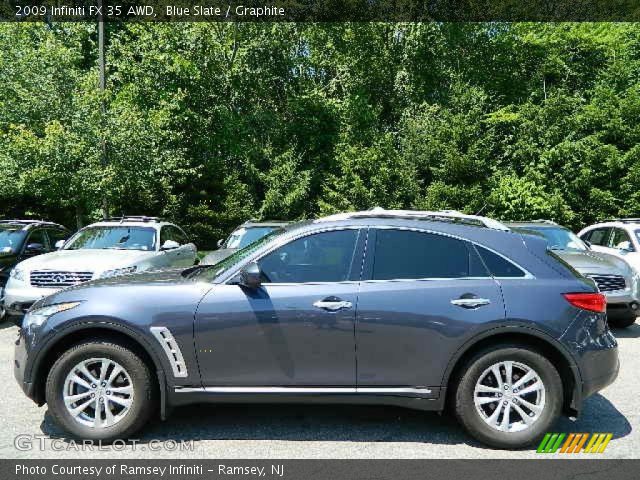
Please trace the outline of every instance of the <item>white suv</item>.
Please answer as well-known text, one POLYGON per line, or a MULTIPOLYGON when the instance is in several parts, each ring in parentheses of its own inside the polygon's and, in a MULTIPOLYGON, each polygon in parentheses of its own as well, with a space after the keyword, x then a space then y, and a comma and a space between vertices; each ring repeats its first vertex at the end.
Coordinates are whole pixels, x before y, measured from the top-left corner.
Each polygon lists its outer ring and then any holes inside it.
POLYGON ((62 240, 56 243, 57 251, 31 258, 20 263, 12 270, 5 289, 5 304, 8 314, 19 317, 37 300, 54 293, 64 288, 94 279, 105 278, 159 268, 182 267, 194 265, 197 255, 196 247, 178 226, 150 217, 124 217, 95 223, 80 230, 67 240, 62 240))
POLYGON ((587 227, 580 231, 578 235, 583 241, 587 241, 592 246, 593 250, 611 254, 623 259, 634 269, 637 274, 640 274, 640 219, 636 218, 628 219, 616 219, 595 224, 587 227))

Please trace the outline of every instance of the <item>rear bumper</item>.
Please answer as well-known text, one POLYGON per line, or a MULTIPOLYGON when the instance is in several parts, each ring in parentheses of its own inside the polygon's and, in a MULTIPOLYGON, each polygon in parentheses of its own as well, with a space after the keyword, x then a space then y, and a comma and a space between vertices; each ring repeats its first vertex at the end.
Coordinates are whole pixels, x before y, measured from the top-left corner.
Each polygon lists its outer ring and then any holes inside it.
POLYGON ((576 382, 574 386, 573 398, 571 407, 576 413, 580 412, 582 401, 587 397, 601 390, 613 382, 617 377, 619 370, 618 343, 609 329, 606 314, 581 311, 560 339, 571 350, 577 369, 576 382))

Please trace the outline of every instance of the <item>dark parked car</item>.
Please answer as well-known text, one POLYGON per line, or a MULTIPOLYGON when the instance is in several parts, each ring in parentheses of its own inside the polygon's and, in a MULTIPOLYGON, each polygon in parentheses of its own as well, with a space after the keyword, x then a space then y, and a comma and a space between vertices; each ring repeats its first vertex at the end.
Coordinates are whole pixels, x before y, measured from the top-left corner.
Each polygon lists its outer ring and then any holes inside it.
POLYGON ((203 258, 201 262, 202 265, 213 265, 228 257, 238 250, 243 248, 266 235, 287 225, 290 222, 267 221, 263 222, 247 221, 234 230, 227 239, 218 241, 218 249, 210 253, 203 258))
POLYGON ((4 288, 8 280, 10 272, 17 263, 28 258, 55 250, 55 244, 58 240, 68 238, 70 232, 64 227, 55 223, 36 220, 0 220, 0 320, 4 317, 5 312, 4 305, 4 288))
POLYGON ((63 290, 36 303, 24 319, 15 351, 15 376, 26 394, 40 405, 46 402, 53 419, 74 435, 90 439, 124 438, 137 430, 158 410, 164 419, 170 407, 201 402, 321 402, 386 404, 439 412, 450 406, 463 426, 475 437, 494 447, 519 448, 532 443, 550 430, 561 412, 576 416, 585 398, 614 381, 619 368, 617 342, 607 327, 604 297, 592 282, 559 261, 540 236, 516 234, 495 220, 449 212, 375 211, 343 214, 291 225, 262 238, 217 264, 100 280, 63 290))

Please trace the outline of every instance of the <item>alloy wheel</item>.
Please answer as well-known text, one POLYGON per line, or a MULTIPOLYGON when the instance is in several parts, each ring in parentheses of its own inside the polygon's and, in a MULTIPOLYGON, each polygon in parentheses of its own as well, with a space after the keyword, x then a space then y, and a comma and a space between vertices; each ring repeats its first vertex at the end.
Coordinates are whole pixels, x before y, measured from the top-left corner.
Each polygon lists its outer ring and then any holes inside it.
POLYGON ((491 366, 482 373, 476 383, 474 391, 474 402, 477 410, 484 422, 497 431, 514 432, 526 430, 540 418, 545 406, 545 400, 546 388, 540 376, 534 369, 523 363, 512 361, 502 361, 491 366))
POLYGON ((63 388, 63 396, 65 407, 73 419, 79 423, 92 428, 106 428, 114 425, 123 419, 130 410, 134 396, 133 384, 129 374, 122 365, 110 359, 104 358, 90 358, 75 365, 70 371, 65 380, 63 388))

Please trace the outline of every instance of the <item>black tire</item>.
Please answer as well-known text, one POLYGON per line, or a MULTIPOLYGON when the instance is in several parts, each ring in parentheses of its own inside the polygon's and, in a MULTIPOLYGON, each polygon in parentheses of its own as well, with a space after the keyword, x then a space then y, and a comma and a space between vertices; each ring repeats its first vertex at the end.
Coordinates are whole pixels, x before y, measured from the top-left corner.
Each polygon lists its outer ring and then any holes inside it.
POLYGON ((611 327, 616 328, 627 328, 633 325, 636 321, 636 315, 628 316, 623 316, 611 318, 608 318, 608 322, 611 327))
POLYGON ((455 387, 454 405, 456 417, 463 427, 476 439, 492 447, 504 449, 520 449, 531 445, 538 440, 547 432, 551 430, 561 413, 563 400, 563 385, 557 370, 544 356, 527 346, 521 345, 503 345, 494 346, 486 349, 473 356, 461 371, 461 376, 455 387), (506 432, 495 429, 487 424, 476 407, 474 400, 474 392, 476 384, 485 370, 502 361, 512 361, 521 363, 535 370, 538 374, 545 387, 545 404, 539 418, 530 426, 522 431, 512 432, 506 432))
POLYGON ((78 344, 72 347, 60 356, 51 369, 47 378, 46 387, 46 398, 50 412, 55 422, 75 437, 83 439, 108 442, 118 439, 127 439, 144 425, 156 410, 156 390, 151 371, 139 355, 129 348, 116 342, 105 339, 91 339, 78 344), (129 411, 120 421, 109 427, 93 428, 77 422, 66 408, 63 397, 64 383, 67 376, 72 369, 83 360, 87 360, 93 358, 104 358, 115 361, 124 368, 130 377, 133 388, 133 399, 129 411))

